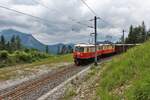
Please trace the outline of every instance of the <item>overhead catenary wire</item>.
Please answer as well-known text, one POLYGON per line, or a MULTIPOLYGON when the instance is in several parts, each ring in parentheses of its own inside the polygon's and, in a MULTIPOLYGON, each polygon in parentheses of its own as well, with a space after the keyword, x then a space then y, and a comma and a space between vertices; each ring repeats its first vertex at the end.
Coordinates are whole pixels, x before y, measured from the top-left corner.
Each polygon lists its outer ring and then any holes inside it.
POLYGON ((30 14, 25 13, 17 10, 13 9, 3 6, 0 5, 0 9, 1 8, 14 12, 27 16, 31 17, 38 20, 38 21, 42 21, 48 24, 50 24, 47 22, 51 22, 47 20, 36 16, 34 16, 30 14))
MULTIPOLYGON (((93 15, 97 16, 97 14, 87 3, 83 0, 81 0, 84 5, 87 6, 87 7, 91 12, 93 15)), ((100 17, 96 17, 105 23, 111 25, 109 26, 113 27, 115 26, 111 24, 104 19, 100 17)), ((92 19, 88 21, 93 21, 95 19, 92 19)))
MULTIPOLYGON (((83 0, 81 0, 83 4, 85 4, 90 11, 96 16, 97 16, 97 14, 87 3, 83 0)), ((108 22, 106 21, 102 18, 100 17, 96 17, 99 19, 106 23, 108 22)), ((95 19, 90 19, 92 20, 87 20, 89 21, 93 21, 95 19)))
POLYGON ((84 5, 87 6, 88 9, 96 16, 97 16, 96 12, 83 0, 81 0, 84 5))
MULTIPOLYGON (((57 26, 56 25, 57 24, 52 24, 51 21, 44 19, 40 17, 39 17, 26 13, 13 9, 3 6, 0 5, 0 9, 1 8, 14 12, 27 16, 35 19, 39 22, 43 24, 47 26, 51 26, 50 27, 55 25, 56 27, 60 28, 57 26), (43 22, 41 22, 41 21, 42 21, 43 22)), ((88 27, 88 26, 87 25, 87 27, 88 27)), ((89 27, 90 27, 90 26, 89 25, 89 27)))
MULTIPOLYGON (((97 17, 97 19, 99 19, 106 24, 111 25, 113 28, 114 26, 102 18, 101 17, 97 17)), ((90 21, 94 21, 94 19, 89 19, 91 20, 87 20, 90 21)))
MULTIPOLYGON (((67 15, 62 12, 55 9, 53 9, 49 7, 44 4, 39 2, 40 1, 35 0, 31 0, 34 2, 41 5, 42 6, 47 9, 56 11, 56 12, 60 13, 65 16, 67 15)), ((89 28, 95 28, 92 26, 90 26, 81 22, 82 21, 77 21, 77 20, 71 17, 67 16, 67 18, 75 23, 76 23, 89 28)), ((95 16, 97 15, 95 11, 83 0, 81 0, 90 10, 95 16)), ((100 17, 97 18, 99 19, 103 22, 109 25, 109 26, 113 27, 115 26, 111 24, 102 18, 100 17)), ((85 20, 88 21, 93 21, 94 19, 90 20, 85 20)))
MULTIPOLYGON (((11 11, 20 14, 36 19, 39 22, 46 25, 46 26, 53 26, 49 20, 44 19, 40 17, 39 17, 26 13, 17 10, 0 5, 0 8, 2 8, 12 12, 11 11), (41 21, 43 21, 41 22, 41 21)), ((92 26, 86 26, 86 27, 92 28, 92 26)), ((56 25, 54 24, 57 27, 56 25)), ((81 23, 80 23, 81 24, 81 23)), ((83 24, 82 24, 83 25, 83 24)), ((84 25, 85 26, 85 25, 84 25)))
MULTIPOLYGON (((40 1, 35 0, 31 0, 34 2, 41 5, 43 7, 50 10, 55 11, 62 14, 62 15, 66 16, 67 15, 62 12, 55 9, 53 9, 49 7, 44 4, 39 2, 40 1)), ((77 21, 77 20, 69 16, 66 17, 73 22, 81 25, 89 28, 93 28, 93 27, 83 23, 81 21, 77 21)))
MULTIPOLYGON (((26 13, 13 9, 3 6, 0 5, 0 9, 1 8, 14 12, 27 16, 31 17, 39 21, 45 22, 42 24, 46 23, 44 24, 49 25, 51 26, 50 24, 51 22, 50 21, 36 16, 26 13)), ((83 25, 87 27, 92 28, 92 26, 89 26, 80 22, 75 22, 81 25, 83 25)))
MULTIPOLYGON (((0 5, 0 8, 6 9, 11 11, 25 15, 33 18, 38 20, 39 21, 45 22, 42 24, 47 23, 45 24, 50 25, 51 22, 50 21, 36 16, 26 13, 13 9, 3 6, 0 5)), ((93 28, 93 26, 90 26, 79 21, 77 21, 74 19, 70 17, 68 17, 69 19, 76 23, 89 28, 93 28)), ((51 9, 45 5, 41 3, 39 4, 48 9, 51 9)), ((101 20, 103 20, 103 22, 107 23, 107 22, 101 18, 101 20)), ((39 3, 38 1, 34 0, 32 1, 36 1, 34 2, 39 3)), ((65 14, 61 12, 64 16, 65 14)), ((55 11, 59 12, 56 10, 55 10, 55 11)), ((53 10, 54 10, 54 9, 53 8, 53 10)))

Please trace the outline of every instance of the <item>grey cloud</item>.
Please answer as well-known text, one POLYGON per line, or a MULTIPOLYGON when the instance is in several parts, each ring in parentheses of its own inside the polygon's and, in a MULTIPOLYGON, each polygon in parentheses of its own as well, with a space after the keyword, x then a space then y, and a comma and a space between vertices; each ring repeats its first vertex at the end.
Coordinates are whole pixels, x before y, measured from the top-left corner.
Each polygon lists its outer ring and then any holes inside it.
POLYGON ((37 3, 31 0, 11 0, 12 4, 21 5, 37 5, 37 3))
MULTIPOLYGON (((86 27, 82 25, 78 24, 70 19, 70 17, 90 26, 93 26, 93 22, 85 21, 86 20, 92 19, 94 17, 89 11, 84 4, 81 3, 80 0, 67 0, 69 1, 63 0, 36 0, 44 4, 50 9, 47 9, 36 3, 35 3, 31 0, 9 0, 8 6, 9 5, 15 9, 21 11, 40 17, 49 21, 37 21, 36 19, 25 16, 8 11, 0 9, 1 13, 0 14, 1 19, 0 20, 0 26, 8 28, 13 27, 20 30, 26 31, 31 33, 39 40, 44 43, 50 44, 51 43, 65 42, 63 43, 72 42, 88 42, 89 38, 89 34, 93 32, 94 30, 86 27)), ((124 29, 128 32, 128 29, 131 24, 136 25, 141 23, 141 21, 145 20, 148 28, 150 25, 150 20, 149 18, 150 14, 148 13, 150 9, 150 1, 136 0, 86 0, 86 1, 96 12, 100 17, 107 21, 108 22, 105 22, 101 20, 98 21, 98 32, 99 38, 98 36, 99 41, 102 40, 107 40, 106 36, 110 34, 113 38, 110 40, 115 41, 120 38, 122 29, 124 29)), ((1 3, 4 3, 5 0, 2 0, 1 3)))

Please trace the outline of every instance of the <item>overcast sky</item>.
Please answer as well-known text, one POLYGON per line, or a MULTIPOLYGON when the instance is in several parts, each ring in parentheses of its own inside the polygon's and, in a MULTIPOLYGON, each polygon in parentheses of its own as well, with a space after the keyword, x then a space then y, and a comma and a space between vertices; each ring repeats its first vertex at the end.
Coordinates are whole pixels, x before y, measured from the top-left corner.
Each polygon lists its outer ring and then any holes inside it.
MULTIPOLYGON (((74 19, 90 26, 93 26, 93 22, 87 20, 93 19, 94 16, 89 10, 81 1, 82 0, 0 0, 0 6, 3 6, 36 16, 44 19, 47 21, 39 21, 33 18, 16 13, 0 8, 0 30, 4 29, 11 28, 24 32, 31 34, 37 39, 42 42, 46 44, 54 44, 62 42, 63 43, 71 43, 88 42, 90 38, 90 33, 94 33, 94 29, 91 29, 83 25, 78 24, 74 21, 71 20, 74 19), (49 9, 46 8, 41 5, 46 5, 49 9), (38 3, 34 2, 36 1, 40 2, 38 3)), ((128 29, 131 24, 135 25, 139 25, 143 21, 145 21, 145 23, 148 29, 150 26, 150 0, 85 0, 90 7, 96 12, 99 17, 103 18, 106 22, 99 20, 98 23, 98 39, 99 41, 104 40, 108 40, 114 41, 118 39, 121 35, 122 29, 125 29, 128 33, 128 29), (113 37, 111 38, 105 38, 109 36, 106 35, 109 35, 113 37)))

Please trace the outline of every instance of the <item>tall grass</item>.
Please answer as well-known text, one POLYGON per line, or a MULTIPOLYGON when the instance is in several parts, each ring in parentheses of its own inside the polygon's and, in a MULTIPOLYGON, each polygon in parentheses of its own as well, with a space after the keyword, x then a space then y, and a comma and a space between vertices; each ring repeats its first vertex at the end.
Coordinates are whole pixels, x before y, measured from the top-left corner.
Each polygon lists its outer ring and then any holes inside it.
POLYGON ((107 66, 106 70, 102 73, 100 82, 99 83, 99 87, 97 90, 97 97, 98 95, 101 99, 102 100, 119 100, 123 99, 128 100, 150 100, 150 41, 147 42, 142 45, 131 49, 126 53, 125 53, 122 55, 113 59, 111 62, 107 63, 104 67, 105 67, 107 66))

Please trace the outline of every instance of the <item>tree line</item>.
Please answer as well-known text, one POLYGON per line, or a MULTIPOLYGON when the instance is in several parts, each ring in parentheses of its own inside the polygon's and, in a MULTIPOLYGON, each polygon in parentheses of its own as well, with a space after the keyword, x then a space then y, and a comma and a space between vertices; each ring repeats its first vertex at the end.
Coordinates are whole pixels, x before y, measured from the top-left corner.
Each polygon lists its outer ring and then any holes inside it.
POLYGON ((21 40, 19 36, 17 36, 13 35, 9 41, 5 39, 5 38, 2 34, 0 37, 0 68, 8 66, 10 66, 18 64, 26 63, 30 63, 41 60, 41 59, 48 58, 49 56, 48 54, 43 52, 39 52, 39 51, 35 49, 31 49, 23 47, 22 43, 21 45, 21 40))
POLYGON ((58 52, 59 56, 60 54, 64 54, 73 53, 73 47, 70 45, 66 46, 68 45, 64 45, 61 47, 58 46, 58 52))
POLYGON ((149 39, 150 37, 150 29, 148 30, 147 31, 146 26, 144 22, 144 20, 141 25, 135 26, 131 25, 129 29, 129 34, 128 35, 125 39, 125 40, 124 42, 123 35, 120 39, 120 41, 115 42, 117 43, 124 43, 125 41, 126 44, 130 44, 143 43, 149 39))
POLYGON ((128 37, 125 39, 125 43, 130 44, 138 43, 142 43, 146 41, 150 36, 150 30, 147 31, 146 28, 146 24, 145 26, 144 20, 141 25, 135 27, 132 25, 130 26, 129 31, 128 37))
POLYGON ((11 41, 7 41, 3 35, 1 35, 0 38, 0 50, 6 50, 10 52, 11 52, 22 49, 21 41, 19 36, 17 36, 13 35, 10 40, 11 41))

